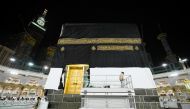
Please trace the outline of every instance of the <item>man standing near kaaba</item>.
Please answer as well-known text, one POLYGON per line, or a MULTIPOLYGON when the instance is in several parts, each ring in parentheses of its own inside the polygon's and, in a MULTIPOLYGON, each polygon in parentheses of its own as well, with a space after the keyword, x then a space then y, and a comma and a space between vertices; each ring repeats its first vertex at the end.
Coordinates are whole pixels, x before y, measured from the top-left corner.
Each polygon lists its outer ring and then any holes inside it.
POLYGON ((121 88, 124 88, 125 83, 124 82, 125 78, 124 77, 124 72, 121 72, 120 76, 119 74, 119 79, 121 83, 121 88))

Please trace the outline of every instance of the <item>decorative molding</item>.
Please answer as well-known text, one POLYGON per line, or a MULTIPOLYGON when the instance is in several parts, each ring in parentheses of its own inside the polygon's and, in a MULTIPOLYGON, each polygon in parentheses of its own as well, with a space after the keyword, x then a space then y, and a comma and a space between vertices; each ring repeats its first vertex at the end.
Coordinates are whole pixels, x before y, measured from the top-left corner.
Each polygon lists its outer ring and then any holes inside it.
POLYGON ((138 46, 134 46, 135 51, 136 50, 139 50, 139 47, 138 46))
POLYGON ((95 48, 97 47, 93 46, 92 45, 91 50, 95 51, 97 49, 95 48))
POLYGON ((65 49, 65 47, 61 47, 60 51, 61 49, 62 53, 65 49))
POLYGON ((141 38, 82 38, 78 39, 74 38, 60 38, 58 41, 58 45, 69 45, 84 44, 141 44, 142 42, 141 38))
POLYGON ((131 45, 98 45, 97 48, 97 50, 104 51, 133 51, 134 49, 135 48, 131 45))

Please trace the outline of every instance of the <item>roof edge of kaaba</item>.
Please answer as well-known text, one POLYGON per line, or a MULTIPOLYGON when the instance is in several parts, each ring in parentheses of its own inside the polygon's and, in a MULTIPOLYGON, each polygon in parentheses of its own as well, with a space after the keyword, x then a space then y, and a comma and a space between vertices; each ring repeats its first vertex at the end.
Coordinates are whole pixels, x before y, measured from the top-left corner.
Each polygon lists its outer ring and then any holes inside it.
POLYGON ((58 43, 58 45, 78 44, 140 44, 142 41, 140 35, 140 33, 136 24, 132 24, 110 23, 75 23, 77 24, 69 23, 63 25, 58 43))
POLYGON ((66 24, 62 25, 62 28, 60 36, 62 39, 62 37, 67 38, 99 38, 103 37, 114 38, 138 38, 140 37, 140 33, 137 25, 135 24, 131 24, 109 23, 79 23, 74 24, 70 23, 72 24, 66 24))

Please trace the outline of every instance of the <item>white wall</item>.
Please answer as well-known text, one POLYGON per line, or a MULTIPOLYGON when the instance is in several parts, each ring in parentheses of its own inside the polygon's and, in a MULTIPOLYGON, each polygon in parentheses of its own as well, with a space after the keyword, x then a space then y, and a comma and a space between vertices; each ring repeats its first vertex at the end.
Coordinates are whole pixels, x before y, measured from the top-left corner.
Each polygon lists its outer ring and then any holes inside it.
POLYGON ((49 74, 45 85, 45 89, 51 89, 58 90, 59 84, 60 84, 60 80, 62 75, 63 68, 51 68, 49 74))
POLYGON ((109 84, 112 85, 115 83, 119 85, 117 86, 120 86, 119 76, 121 72, 124 72, 126 76, 127 75, 131 75, 133 84, 134 89, 135 88, 156 88, 155 82, 154 82, 152 74, 149 68, 143 68, 133 67, 131 67, 126 68, 90 68, 90 80, 91 82, 96 81, 101 81, 100 83, 101 85, 102 81, 108 81, 109 84), (113 81, 118 81, 116 82, 111 82, 113 81))

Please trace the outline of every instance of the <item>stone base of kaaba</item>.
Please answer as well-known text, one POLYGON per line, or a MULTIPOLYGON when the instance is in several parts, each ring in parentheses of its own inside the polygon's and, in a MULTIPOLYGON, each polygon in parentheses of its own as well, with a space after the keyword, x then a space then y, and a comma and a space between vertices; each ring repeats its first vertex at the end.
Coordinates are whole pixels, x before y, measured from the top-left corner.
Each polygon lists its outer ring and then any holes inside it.
POLYGON ((63 94, 63 90, 57 90, 59 91, 53 90, 48 90, 47 96, 48 98, 49 104, 48 109, 79 109, 81 106, 81 96, 79 95, 69 95, 63 94))
POLYGON ((159 97, 157 93, 157 90, 155 89, 135 89, 135 95, 136 109, 161 109, 159 101, 159 97))
MULTIPOLYGON (((48 109, 80 109, 81 107, 81 100, 82 96, 80 95, 67 95, 63 94, 63 90, 57 90, 59 91, 53 90, 48 90, 47 96, 48 98, 49 104, 48 109)), ((161 109, 160 106, 159 99, 159 95, 158 97, 156 89, 135 89, 135 97, 136 109, 161 109)))

